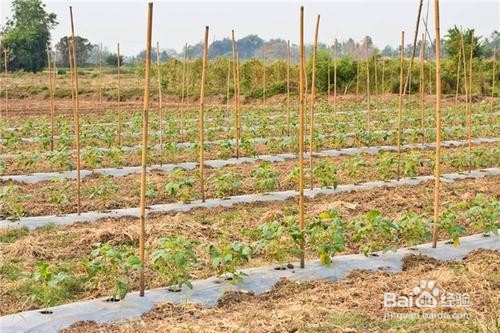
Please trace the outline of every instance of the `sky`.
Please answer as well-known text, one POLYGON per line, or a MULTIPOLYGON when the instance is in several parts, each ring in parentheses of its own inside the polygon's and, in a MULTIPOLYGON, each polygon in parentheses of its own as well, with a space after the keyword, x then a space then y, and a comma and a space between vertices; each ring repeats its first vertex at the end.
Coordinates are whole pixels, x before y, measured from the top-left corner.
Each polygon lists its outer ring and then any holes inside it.
MULTIPOLYGON (((158 0, 154 2, 153 17, 153 46, 158 41, 161 49, 173 48, 180 51, 185 43, 194 44, 202 40, 205 26, 210 26, 209 41, 230 36, 231 30, 235 29, 236 39, 251 34, 256 34, 265 39, 281 38, 297 44, 299 39, 299 9, 302 4, 305 9, 305 43, 312 43, 316 16, 320 15, 319 41, 330 45, 336 37, 342 42, 350 37, 359 42, 365 35, 370 35, 375 45, 382 49, 387 45, 395 47, 400 43, 401 31, 405 31, 407 45, 414 33, 419 0, 341 0, 319 1, 250 1, 246 0, 220 1, 176 1, 158 0)), ((82 0, 64 1, 45 0, 47 11, 56 13, 59 23, 53 32, 53 42, 70 33, 69 6, 73 6, 75 33, 88 39, 93 43, 101 43, 113 52, 118 41, 122 55, 135 55, 145 48, 147 9, 147 1, 130 0, 126 1, 108 0, 82 0)), ((445 35, 447 29, 455 25, 475 28, 477 34, 487 38, 495 30, 500 30, 500 0, 440 0, 441 36, 445 35)), ((425 18, 429 1, 429 31, 434 37, 434 0, 428 0, 424 0, 423 14, 425 18)), ((10 16, 10 1, 0 0, 0 24, 4 24, 7 16, 10 16)))

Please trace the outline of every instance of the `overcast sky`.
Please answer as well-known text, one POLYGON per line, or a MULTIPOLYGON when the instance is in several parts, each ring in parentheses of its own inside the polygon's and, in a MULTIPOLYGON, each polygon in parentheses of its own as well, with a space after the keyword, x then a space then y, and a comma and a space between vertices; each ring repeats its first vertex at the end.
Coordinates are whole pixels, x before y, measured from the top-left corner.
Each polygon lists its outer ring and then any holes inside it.
MULTIPOLYGON (((316 14, 321 16, 319 38, 320 42, 331 43, 336 36, 341 41, 351 37, 358 41, 368 34, 372 37, 375 45, 381 48, 388 44, 395 46, 399 44, 400 33, 403 29, 409 41, 414 32, 418 0, 362 0, 299 1, 228 1, 224 2, 204 1, 154 1, 153 36, 153 45, 159 40, 160 48, 174 48, 180 51, 186 42, 193 44, 202 40, 205 24, 210 26, 210 41, 230 35, 231 29, 235 29, 237 38, 252 34, 256 34, 265 39, 275 38, 290 39, 292 43, 298 43, 299 27, 299 8, 301 4, 305 6, 305 34, 306 42, 312 42, 316 14)), ((147 1, 130 0, 126 1, 107 0, 99 1, 85 0, 63 1, 45 0, 47 10, 57 14, 58 25, 52 33, 55 42, 70 32, 69 13, 69 6, 73 5, 76 34, 86 37, 93 43, 101 43, 112 50, 116 49, 116 43, 120 42, 121 52, 126 55, 133 55, 145 48, 145 38, 147 7, 147 1)), ((500 0, 441 0, 441 31, 443 36, 453 24, 475 28, 478 34, 487 37, 495 30, 500 30, 500 0)), ((10 15, 10 1, 1 0, 1 23, 5 23, 5 17, 10 15)), ((434 36, 434 20, 433 11, 434 1, 430 0, 429 18, 431 35, 434 36)), ((425 17, 428 0, 424 0, 423 15, 425 17)))

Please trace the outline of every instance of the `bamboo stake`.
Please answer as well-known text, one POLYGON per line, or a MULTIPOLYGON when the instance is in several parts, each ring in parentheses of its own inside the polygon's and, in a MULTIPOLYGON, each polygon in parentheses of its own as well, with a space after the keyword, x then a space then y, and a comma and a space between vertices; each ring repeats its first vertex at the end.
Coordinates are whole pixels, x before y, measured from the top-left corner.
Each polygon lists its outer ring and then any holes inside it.
POLYGON ((233 29, 232 32, 232 45, 233 67, 233 74, 234 96, 234 103, 235 125, 235 130, 236 152, 236 157, 239 158, 240 152, 239 142, 238 119, 239 110, 238 109, 238 91, 237 87, 238 83, 237 76, 237 68, 236 53, 236 49, 235 34, 233 29))
POLYGON ((241 130, 240 109, 240 69, 239 58, 239 54, 240 53, 236 52, 236 73, 237 83, 236 87, 237 97, 237 113, 236 117, 237 121, 237 128, 238 146, 238 150, 239 148, 239 139, 241 136, 241 130))
POLYGON ((334 46, 334 112, 336 115, 337 111, 337 58, 338 60, 337 53, 337 39, 335 39, 334 46))
POLYGON ((181 98, 181 102, 182 106, 181 105, 180 120, 180 124, 181 140, 184 140, 184 116, 185 98, 186 82, 187 78, 186 76, 187 68, 188 46, 186 42, 184 50, 183 72, 182 77, 181 98))
POLYGON ((472 30, 471 35, 470 55, 469 62, 469 97, 468 122, 467 120, 468 126, 467 132, 468 140, 468 148, 469 154, 468 169, 469 174, 472 168, 472 144, 471 140, 472 134, 472 106, 473 108, 472 99, 472 94, 473 62, 474 40, 474 30, 472 30))
POLYGON ((150 82, 151 60, 151 49, 153 10, 153 4, 151 1, 148 5, 147 28, 146 43, 145 66, 144 94, 143 117, 143 130, 142 145, 141 168, 141 179, 140 202, 140 233, 139 248, 141 264, 143 268, 140 273, 140 296, 143 297, 145 290, 145 277, 144 273, 145 265, 145 239, 146 199, 145 195, 147 186, 146 179, 147 157, 148 139, 149 111, 149 98, 150 82))
POLYGON ((313 55, 312 64, 312 73, 311 88, 310 111, 310 133, 309 150, 310 184, 310 189, 312 190, 314 185, 313 164, 313 156, 314 134, 314 116, 315 102, 316 80, 316 62, 317 52, 318 36, 320 19, 320 15, 317 16, 314 43, 313 55))
POLYGON ((205 88, 206 72, 207 62, 208 42, 208 38, 209 28, 207 25, 205 28, 204 46, 203 53, 203 58, 202 73, 200 89, 200 100, 199 123, 199 141, 200 148, 199 155, 200 159, 199 163, 200 181, 200 189, 202 198, 202 202, 205 202, 204 175, 204 100, 205 88))
POLYGON ((51 51, 49 47, 49 45, 48 44, 46 50, 47 54, 48 66, 48 85, 50 97, 50 115, 51 131, 50 150, 53 151, 54 149, 54 86, 52 69, 51 62, 51 51))
POLYGON ((491 115, 493 115, 494 107, 494 92, 495 88, 496 72, 496 47, 495 47, 493 55, 493 60, 492 67, 493 65, 492 76, 492 85, 491 92, 490 107, 490 111, 491 115))
POLYGON ((365 37, 366 57, 366 72, 367 70, 366 78, 366 82, 367 88, 366 86, 367 101, 368 105, 367 106, 367 129, 369 133, 370 131, 371 112, 370 93, 370 81, 369 62, 368 41, 368 36, 365 37))
POLYGON ((384 94, 385 92, 385 59, 383 59, 382 62, 382 75, 381 82, 382 80, 381 85, 382 85, 381 89, 381 93, 384 94))
POLYGON ((263 103, 264 107, 266 103, 266 61, 264 47, 263 49, 263 103))
POLYGON ((460 72, 461 58, 462 52, 459 52, 459 56, 457 64, 457 73, 456 88, 455 101, 455 105, 459 104, 458 103, 458 99, 460 83, 460 72))
POLYGON ((328 87, 327 92, 327 103, 330 103, 331 87, 331 76, 330 72, 331 68, 331 57, 330 50, 328 47, 327 52, 327 83, 328 87))
POLYGON ((290 124, 290 71, 291 57, 290 42, 288 39, 287 46, 287 135, 289 136, 291 135, 290 124))
POLYGON ((356 72, 356 99, 358 99, 359 93, 359 72, 360 66, 360 62, 359 58, 356 62, 357 67, 356 72))
POLYGON ((8 59, 7 54, 8 56, 8 50, 6 49, 3 50, 4 56, 4 71, 5 91, 5 109, 4 113, 6 118, 8 114, 8 59))
POLYGON ((441 172, 440 168, 441 156, 441 69, 440 34, 439 2, 440 0, 434 0, 435 11, 436 53, 436 138, 435 169, 435 174, 434 203, 434 217, 433 232, 432 247, 435 248, 437 243, 440 209, 440 180, 441 172))
POLYGON ((461 38, 461 50, 463 62, 463 68, 464 82, 465 100, 466 100, 465 105, 465 109, 466 129, 468 126, 467 121, 469 110, 468 112, 469 106, 469 102, 468 104, 470 91, 468 86, 467 71, 467 62, 465 53, 465 49, 464 36, 462 32, 460 36, 461 38))
POLYGON ((422 144, 425 143, 425 125, 424 106, 425 108, 424 99, 424 45, 424 34, 422 34, 422 38, 420 42, 420 64, 419 81, 420 103, 420 114, 421 122, 422 140, 422 144))
MULTIPOLYGON (((305 104, 304 97, 304 80, 305 82, 304 73, 305 64, 304 39, 304 7, 301 5, 300 12, 300 54, 299 77, 299 170, 300 168, 299 177, 299 226, 300 230, 304 230, 304 125, 305 121, 304 116, 304 108, 305 104)), ((304 249, 304 241, 302 240, 300 244, 301 253, 300 256, 300 267, 305 268, 304 249)))
MULTIPOLYGON (((377 58, 378 57, 374 56, 374 94, 376 98, 378 95, 378 65, 377 58)), ((375 107, 377 103, 375 101, 375 107)))
POLYGON ((401 164, 401 132, 402 120, 403 98, 403 71, 404 49, 404 31, 402 31, 401 34, 400 60, 400 64, 399 93, 399 100, 398 119, 397 142, 397 155, 398 159, 397 174, 397 179, 400 180, 401 164))
POLYGON ((72 7, 70 6, 71 32, 71 42, 72 46, 71 48, 73 67, 73 79, 74 101, 75 140, 76 147, 77 175, 77 214, 80 215, 81 213, 81 178, 80 171, 81 167, 80 158, 80 139, 79 106, 78 83, 78 76, 76 56, 76 45, 75 40, 74 29, 73 14, 72 7))
POLYGON ((227 73, 226 82, 226 110, 225 114, 226 116, 229 115, 229 100, 230 90, 231 72, 231 61, 228 61, 227 73))
POLYGON ((100 43, 99 52, 99 81, 98 79, 99 85, 99 102, 101 109, 101 111, 104 111, 102 100, 102 43, 100 43))
POLYGON ((418 35, 419 26, 422 8, 423 6, 423 0, 419 0, 419 6, 417 15, 415 32, 414 36, 412 54, 410 61, 408 74, 406 79, 404 88, 403 93, 406 94, 407 88, 408 86, 408 93, 410 96, 411 92, 411 79, 413 62, 415 55, 416 50, 416 46, 418 35))
POLYGON ((163 146, 163 114, 162 91, 162 76, 160 62, 160 52, 159 43, 157 40, 156 55, 157 78, 158 91, 159 121, 159 139, 160 161, 161 166, 163 162, 163 153, 164 155, 163 146))
POLYGON ((117 94, 117 106, 118 128, 118 142, 121 147, 122 143, 122 124, 121 105, 121 91, 120 93, 121 80, 120 65, 121 67, 120 56, 120 45, 121 44, 117 43, 117 94))

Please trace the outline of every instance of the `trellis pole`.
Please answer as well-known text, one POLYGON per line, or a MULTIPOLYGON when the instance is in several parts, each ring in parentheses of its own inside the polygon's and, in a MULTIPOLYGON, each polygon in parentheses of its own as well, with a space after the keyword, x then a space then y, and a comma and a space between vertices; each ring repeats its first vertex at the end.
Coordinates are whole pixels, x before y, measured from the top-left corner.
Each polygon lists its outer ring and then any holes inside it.
POLYGON ((399 99, 398 118, 397 141, 397 156, 398 160, 397 173, 397 180, 401 179, 400 178, 401 166, 401 132, 402 120, 403 98, 403 75, 404 53, 404 31, 402 31, 401 34, 400 60, 400 66, 399 89, 399 99))
POLYGON ((458 99, 460 83, 460 75, 461 59, 462 53, 460 50, 459 55, 459 56, 457 64, 457 78, 456 83, 455 100, 455 105, 459 104, 458 103, 458 99))
POLYGON ((437 241, 440 211, 440 182, 441 170, 440 166, 441 160, 441 58, 440 46, 441 48, 440 34, 439 1, 440 0, 434 0, 436 44, 436 111, 436 135, 435 171, 434 202, 434 215, 432 247, 435 248, 437 245, 437 241))
POLYGON ((420 62, 419 81, 420 103, 420 114, 421 122, 422 140, 422 144, 425 143, 425 121, 424 110, 425 106, 424 99, 424 93, 425 89, 424 88, 424 34, 422 34, 422 38, 420 42, 420 62))
POLYGON ((184 112, 186 92, 187 89, 186 84, 187 76, 186 78, 187 67, 188 49, 188 45, 186 42, 184 49, 183 71, 182 77, 181 96, 180 122, 180 124, 181 140, 184 141, 184 131, 185 133, 184 126, 184 112))
POLYGON ((241 130, 240 103, 240 71, 239 54, 240 53, 236 52, 236 73, 237 83, 236 87, 237 97, 237 113, 236 117, 237 121, 237 128, 238 146, 239 148, 239 139, 241 136, 241 130))
POLYGON ((468 126, 467 125, 468 148, 469 156, 468 167, 468 171, 470 174, 472 167, 472 143, 471 139, 472 135, 472 110, 473 106, 472 101, 472 89, 473 67, 473 62, 474 40, 474 30, 472 30, 471 35, 470 55, 469 62, 469 105, 467 118, 467 122, 468 126))
POLYGON ((162 165, 164 152, 163 147, 163 114, 162 91, 162 76, 160 62, 160 52, 159 43, 157 40, 156 55, 157 78, 158 92, 158 101, 159 111, 158 109, 159 117, 159 139, 160 161, 160 165, 162 165))
POLYGON ((51 65, 51 51, 48 44, 47 43, 46 53, 47 51, 48 71, 48 85, 50 97, 50 115, 51 131, 50 150, 53 151, 54 149, 54 134, 55 130, 54 121, 54 113, 55 109, 54 98, 54 82, 53 69, 51 65))
POLYGON ((291 135, 290 122, 290 73, 291 57, 290 42, 288 39, 287 46, 287 135, 289 136, 291 135))
POLYGON ((265 107, 266 103, 266 60, 264 46, 263 48, 263 104, 265 107))
POLYGON ((102 112, 104 112, 104 109, 102 101, 102 43, 100 43, 99 50, 99 91, 99 104, 102 112))
POLYGON ((225 116, 229 115, 229 107, 230 101, 229 103, 230 90, 231 72, 231 61, 228 61, 227 71, 226 84, 226 107, 225 116))
POLYGON ((492 86, 491 91, 490 108, 490 112, 491 116, 493 116, 494 106, 494 93, 495 89, 496 71, 496 46, 493 53, 493 60, 492 67, 493 65, 492 76, 492 86))
POLYGON ((359 75, 360 59, 357 59, 356 64, 356 99, 358 99, 359 93, 359 75))
POLYGON ((238 89, 237 66, 236 51, 236 47, 235 34, 233 29, 232 31, 232 46, 233 68, 233 74, 234 96, 234 106, 235 128, 235 133, 236 153, 236 157, 239 158, 240 154, 239 140, 238 119, 239 110, 238 99, 238 89))
POLYGON ((366 77, 366 85, 367 105, 367 128, 368 132, 370 132, 371 124, 370 125, 371 119, 371 111, 370 90, 370 81, 369 60, 368 40, 368 36, 366 36, 365 39, 366 60, 366 72, 367 70, 366 77))
POLYGON ((6 118, 8 114, 8 50, 6 49, 3 50, 4 58, 4 72, 5 92, 5 109, 4 113, 6 118))
MULTIPOLYGON (((304 96, 304 71, 305 67, 304 32, 304 8, 302 5, 300 8, 300 53, 299 76, 299 226, 300 230, 304 230, 304 127, 305 123, 304 110, 305 105, 304 96)), ((305 268, 304 241, 301 239, 300 247, 301 251, 300 256, 300 267, 305 268)))
POLYGON ((328 105, 330 103, 330 99, 331 91, 330 92, 331 86, 331 76, 330 72, 331 68, 331 59, 330 48, 327 48, 327 87, 328 85, 327 94, 327 101, 328 105))
POLYGON ((334 112, 336 115, 337 111, 337 58, 338 60, 337 53, 337 39, 335 39, 334 46, 334 112))
POLYGON ((468 115, 469 102, 468 104, 469 98, 469 91, 467 75, 467 62, 465 53, 465 49, 464 36, 462 32, 460 36, 461 47, 461 51, 463 62, 462 60, 463 68, 464 82, 465 102, 465 114, 466 120, 468 115))
POLYGON ((140 296, 143 297, 145 289, 145 277, 144 273, 145 265, 145 240, 146 198, 146 191, 147 185, 146 178, 148 138, 149 114, 149 98, 150 82, 151 60, 152 21, 153 19, 153 4, 151 1, 148 5, 147 28, 146 43, 145 66, 144 94, 143 117, 143 127, 141 169, 140 209, 140 231, 139 248, 141 264, 143 268, 140 273, 140 296))
POLYGON ((310 189, 312 190, 314 185, 313 164, 313 157, 314 135, 314 111, 315 107, 316 77, 316 62, 317 52, 318 36, 320 19, 320 15, 317 16, 316 24, 314 42, 312 65, 311 93, 310 104, 310 133, 309 150, 310 184, 310 189))
POLYGON ((209 28, 207 25, 205 28, 204 46, 203 51, 203 57, 202 72, 200 88, 200 100, 199 123, 199 144, 200 148, 199 153, 199 157, 200 187, 202 202, 205 202, 205 195, 204 172, 204 103, 206 72, 207 62, 208 44, 208 40, 209 28))
POLYGON ((382 70, 381 87, 381 94, 383 95, 385 92, 385 59, 383 59, 382 62, 382 70))
POLYGON ((71 33, 71 44, 70 51, 72 56, 70 62, 72 61, 73 65, 73 73, 72 77, 73 87, 73 94, 74 118, 76 155, 77 173, 77 214, 80 215, 81 213, 81 177, 80 146, 80 133, 79 110, 79 105, 78 82, 78 76, 76 56, 76 47, 74 31, 74 27, 73 14, 72 8, 70 5, 71 33))
POLYGON ((121 104, 121 90, 120 92, 121 84, 121 73, 120 69, 121 65, 120 56, 120 45, 121 44, 117 43, 117 106, 118 128, 118 142, 121 147, 122 143, 122 125, 121 104))

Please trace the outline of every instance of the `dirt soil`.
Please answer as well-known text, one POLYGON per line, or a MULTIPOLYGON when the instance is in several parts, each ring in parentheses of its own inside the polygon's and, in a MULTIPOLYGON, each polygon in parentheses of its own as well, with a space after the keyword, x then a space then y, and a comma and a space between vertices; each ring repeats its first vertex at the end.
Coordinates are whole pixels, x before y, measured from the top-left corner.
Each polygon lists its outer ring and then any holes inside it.
POLYGON ((411 268, 399 273, 391 274, 384 272, 355 271, 346 278, 338 282, 320 281, 297 282, 282 280, 269 291, 258 296, 248 293, 228 293, 214 308, 204 308, 191 304, 159 304, 151 311, 142 315, 139 320, 115 324, 98 324, 94 322, 79 322, 62 331, 66 333, 88 332, 353 332, 405 331, 410 332, 459 332, 478 331, 491 332, 498 331, 498 311, 500 304, 500 253, 489 250, 476 250, 468 255, 463 261, 438 261, 425 257, 420 258, 412 264, 411 268), (383 307, 383 296, 385 292, 393 292, 399 295, 408 295, 422 280, 433 280, 441 292, 468 293, 471 301, 471 307, 446 308, 440 307, 428 309, 418 308, 402 308, 390 311, 383 307), (469 319, 418 319, 410 320, 385 319, 388 313, 410 314, 419 315, 439 312, 471 315, 469 319))

